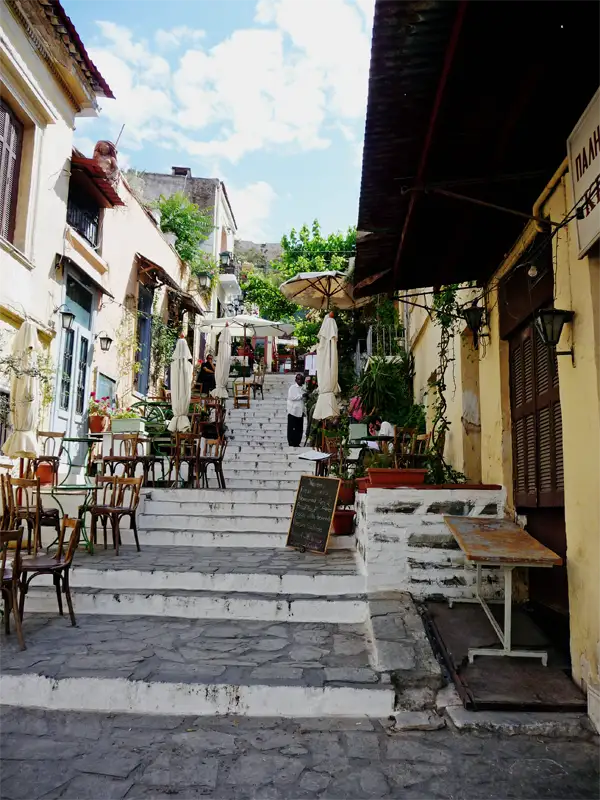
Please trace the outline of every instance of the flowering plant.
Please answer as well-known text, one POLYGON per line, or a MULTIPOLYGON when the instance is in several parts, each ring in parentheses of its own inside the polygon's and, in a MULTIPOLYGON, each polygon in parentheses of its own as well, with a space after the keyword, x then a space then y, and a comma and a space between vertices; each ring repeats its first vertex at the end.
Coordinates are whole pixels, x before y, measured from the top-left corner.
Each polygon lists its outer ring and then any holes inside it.
POLYGON ((112 419, 128 419, 141 418, 140 414, 134 410, 129 407, 128 408, 115 410, 112 414, 112 419))
POLYGON ((104 416, 108 417, 111 416, 110 399, 108 396, 97 399, 94 391, 90 395, 88 410, 90 416, 104 416))

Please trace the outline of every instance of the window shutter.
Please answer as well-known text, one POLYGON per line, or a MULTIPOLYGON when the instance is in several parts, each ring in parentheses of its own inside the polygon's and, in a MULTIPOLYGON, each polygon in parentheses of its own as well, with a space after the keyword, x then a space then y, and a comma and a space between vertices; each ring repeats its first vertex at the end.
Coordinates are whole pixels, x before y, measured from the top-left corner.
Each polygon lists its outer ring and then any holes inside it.
POLYGON ((23 133, 23 126, 4 102, 0 100, 0 235, 12 242, 14 238, 20 162, 23 133))
POLYGON ((534 349, 531 332, 529 328, 511 340, 511 383, 513 439, 513 465, 515 500, 517 506, 531 507, 537 505, 537 469, 536 446, 535 397, 534 384, 534 349))
POLYGON ((511 403, 513 434, 513 464, 515 503, 517 507, 548 507, 564 505, 564 477, 561 415, 556 354, 544 344, 537 330, 531 325, 512 337, 510 344, 511 403))

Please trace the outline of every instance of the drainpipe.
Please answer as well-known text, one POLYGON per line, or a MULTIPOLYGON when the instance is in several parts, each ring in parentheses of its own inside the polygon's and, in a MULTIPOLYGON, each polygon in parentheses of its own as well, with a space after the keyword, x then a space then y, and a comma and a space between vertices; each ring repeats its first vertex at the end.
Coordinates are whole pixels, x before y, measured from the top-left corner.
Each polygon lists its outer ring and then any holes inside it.
POLYGON ((545 226, 537 220, 542 217, 542 207, 554 190, 557 185, 568 170, 568 157, 565 158, 548 183, 534 204, 532 215, 536 219, 535 223, 535 227, 538 232, 545 232, 545 226))

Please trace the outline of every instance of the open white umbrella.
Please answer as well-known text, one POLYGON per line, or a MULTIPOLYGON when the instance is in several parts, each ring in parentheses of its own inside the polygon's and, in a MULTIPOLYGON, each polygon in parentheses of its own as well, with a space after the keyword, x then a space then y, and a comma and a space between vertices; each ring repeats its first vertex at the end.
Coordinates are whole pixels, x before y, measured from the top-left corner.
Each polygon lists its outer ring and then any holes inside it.
POLYGON ((190 422, 188 416, 191 395, 192 373, 191 354, 185 338, 179 338, 174 351, 171 362, 171 403, 174 415, 168 425, 168 430, 172 432, 183 432, 190 430, 190 422))
POLYGON ((231 336, 230 327, 226 325, 221 333, 219 341, 219 349, 216 362, 215 373, 215 380, 216 386, 210 393, 212 397, 226 399, 228 396, 227 385, 231 361, 231 336))
POLYGON ((208 332, 217 333, 229 326, 231 336, 245 336, 249 334, 253 336, 284 336, 285 332, 279 323, 266 320, 262 318, 249 315, 238 314, 232 317, 224 317, 209 319, 202 319, 198 327, 201 332, 208 332))
POLYGON ((280 290, 287 299, 302 306, 323 310, 327 310, 331 308, 352 309, 369 302, 370 298, 355 300, 353 293, 353 288, 346 274, 340 271, 329 271, 300 273, 289 279, 280 286, 280 290))
POLYGON ((40 388, 37 367, 39 344, 36 326, 25 320, 14 338, 12 349, 14 360, 14 372, 11 382, 11 413, 13 432, 3 445, 3 453, 12 458, 35 458, 38 450, 36 429, 38 423, 40 388))
POLYGON ((325 419, 338 416, 340 410, 336 395, 339 391, 338 376, 337 325, 331 313, 323 321, 319 334, 319 339, 317 347, 317 368, 318 396, 313 413, 313 419, 325 419))

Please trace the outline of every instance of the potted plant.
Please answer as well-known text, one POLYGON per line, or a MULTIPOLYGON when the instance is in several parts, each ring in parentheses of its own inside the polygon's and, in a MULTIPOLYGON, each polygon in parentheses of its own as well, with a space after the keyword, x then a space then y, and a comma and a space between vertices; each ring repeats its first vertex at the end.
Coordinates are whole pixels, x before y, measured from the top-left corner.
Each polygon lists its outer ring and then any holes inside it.
POLYGON ((112 415, 111 420, 111 431, 114 433, 145 433, 145 420, 140 417, 138 413, 130 408, 116 410, 112 415))
POLYGON ((347 463, 336 460, 331 467, 331 474, 339 478, 340 482, 337 503, 338 506, 349 506, 354 504, 355 498, 355 480, 354 473, 349 470, 347 463))
POLYGON ((94 391, 90 395, 88 410, 88 424, 90 433, 101 433, 108 429, 110 420, 111 410, 109 405, 110 401, 110 397, 104 397, 98 400, 94 391))
POLYGON ((379 453, 372 458, 368 470, 370 485, 374 488, 396 488, 406 486, 418 486, 423 484, 428 471, 427 469, 404 468, 397 469, 393 467, 394 461, 392 454, 379 453))
POLYGON ((364 473, 366 472, 364 464, 359 464, 355 471, 355 483, 356 491, 360 494, 365 494, 369 485, 369 477, 364 473))

